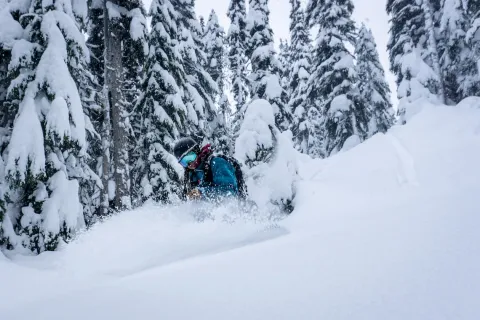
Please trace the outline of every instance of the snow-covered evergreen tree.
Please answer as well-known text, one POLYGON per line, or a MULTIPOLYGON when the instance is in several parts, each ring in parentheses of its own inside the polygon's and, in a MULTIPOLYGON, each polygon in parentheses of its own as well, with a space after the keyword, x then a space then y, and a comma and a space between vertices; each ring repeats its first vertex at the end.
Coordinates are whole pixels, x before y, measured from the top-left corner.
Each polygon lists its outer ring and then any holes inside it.
POLYGON ((223 153, 230 153, 230 140, 227 133, 226 118, 229 114, 229 103, 227 95, 225 91, 225 62, 224 60, 225 56, 224 52, 225 44, 225 34, 223 28, 219 25, 218 18, 214 10, 211 11, 205 30, 204 40, 206 56, 206 70, 216 83, 219 90, 215 98, 218 108, 215 120, 211 125, 212 129, 215 133, 212 138, 215 148, 223 153))
POLYGON ((248 93, 246 81, 246 69, 247 59, 245 54, 247 37, 246 26, 246 0, 231 0, 227 14, 230 19, 230 25, 227 36, 227 40, 229 47, 229 51, 228 55, 231 72, 231 77, 232 89, 236 106, 237 112, 240 112, 240 109, 245 106, 248 97, 248 93))
POLYGON ((300 0, 290 0, 291 7, 290 20, 291 56, 291 62, 288 66, 289 70, 289 75, 288 90, 290 99, 289 106, 293 113, 293 123, 292 128, 295 147, 301 152, 316 157, 320 156, 319 150, 320 142, 319 128, 320 122, 320 113, 317 106, 313 105, 307 105, 306 100, 308 80, 310 76, 311 60, 311 52, 309 32, 305 20, 305 14, 301 6, 300 0))
MULTIPOLYGON (((467 13, 470 23, 470 27, 468 31, 466 36, 466 40, 474 54, 474 58, 480 56, 480 3, 477 1, 468 1, 467 8, 467 13)), ((478 90, 474 90, 469 94, 473 94, 479 96, 480 92, 478 90)), ((480 63, 478 63, 478 57, 477 59, 477 73, 480 74, 480 63)))
POLYGON ((250 59, 252 68, 252 72, 249 76, 250 88, 252 99, 266 99, 274 108, 276 126, 283 131, 289 129, 291 125, 291 113, 287 105, 287 93, 281 85, 281 65, 276 56, 273 39, 273 32, 270 26, 269 19, 269 15, 268 0, 250 0, 246 28, 248 36, 248 41, 246 53, 250 59))
POLYGON ((23 29, 19 22, 11 14, 20 14, 18 9, 7 7, 7 2, 0 2, 0 107, 0 201, 0 249, 13 249, 13 243, 16 237, 13 224, 7 211, 7 205, 5 196, 9 189, 9 185, 5 178, 5 165, 3 156, 11 136, 11 130, 16 114, 17 108, 14 102, 7 99, 8 88, 15 75, 8 73, 8 67, 12 57, 12 49, 15 43, 23 37, 23 29))
POLYGON ((287 40, 280 39, 278 59, 280 63, 281 67, 280 74, 281 80, 281 84, 284 89, 286 89, 287 93, 290 94, 290 92, 288 92, 288 83, 290 78, 289 76, 290 66, 293 61, 291 59, 290 46, 287 40))
POLYGON ((456 104, 466 97, 473 95, 480 94, 480 79, 477 67, 477 58, 466 41, 466 36, 470 23, 466 11, 463 6, 462 0, 444 0, 442 4, 440 26, 440 37, 443 45, 440 60, 445 89, 445 95, 448 103, 456 104))
POLYGON ((324 140, 320 147, 321 152, 320 156, 328 156, 339 151, 346 145, 350 146, 366 139, 368 128, 368 119, 367 110, 356 86, 357 77, 352 54, 346 49, 346 43, 353 42, 355 27, 351 16, 354 8, 351 0, 334 0, 326 2, 315 0, 309 0, 306 12, 310 26, 319 26, 319 31, 315 43, 316 43, 312 60, 312 73, 309 80, 307 92, 309 105, 318 107, 323 118, 319 120, 322 124, 322 135, 324 140))
POLYGON ((423 30, 426 40, 423 45, 422 56, 438 76, 437 96, 441 103, 446 103, 444 81, 442 70, 440 64, 440 49, 439 40, 437 35, 439 11, 440 7, 440 0, 421 0, 421 6, 423 13, 425 25, 423 30))
POLYGON ((295 195, 295 183, 297 179, 297 170, 292 142, 291 131, 281 133, 275 124, 275 120, 273 107, 267 100, 261 99, 255 99, 246 108, 244 120, 239 131, 239 134, 235 144, 235 157, 245 166, 244 170, 251 195, 252 199, 263 202, 261 206, 272 204, 279 209, 281 213, 290 213, 293 209, 293 199, 295 195), (257 199, 257 194, 256 190, 265 190, 265 188, 272 188, 267 199, 257 199), (270 203, 264 203, 265 200, 270 203))
MULTIPOLYGON (((124 16, 125 31, 123 37, 123 54, 124 82, 123 89, 125 94, 126 108, 129 115, 127 124, 129 125, 128 147, 129 157, 129 168, 132 168, 141 156, 135 147, 137 139, 141 134, 141 129, 142 123, 141 112, 134 107, 138 105, 139 95, 141 91, 141 85, 146 57, 148 53, 147 35, 148 33, 147 28, 146 13, 141 0, 129 1, 125 3, 126 12, 124 16)), ((131 183, 129 190, 132 194, 135 186, 131 183)))
POLYGON ((149 11, 152 18, 152 30, 148 39, 150 50, 147 60, 146 68, 146 75, 142 87, 142 94, 138 106, 142 121, 141 133, 137 149, 142 156, 138 159, 134 168, 134 183, 138 188, 134 193, 143 201, 150 199, 164 203, 173 201, 179 197, 181 189, 181 174, 178 170, 178 164, 176 159, 169 151, 175 140, 179 138, 184 131, 186 125, 187 109, 182 100, 182 90, 179 84, 185 83, 186 76, 182 67, 182 57, 176 52, 177 25, 176 12, 170 0, 153 0, 149 11))
POLYGON ((184 99, 188 112, 188 127, 190 134, 206 137, 210 138, 213 132, 210 123, 214 120, 216 115, 214 103, 214 98, 218 91, 218 87, 206 70, 204 69, 206 58, 205 53, 202 49, 203 43, 202 43, 200 26, 195 14, 194 5, 194 0, 172 0, 172 5, 176 9, 178 16, 178 32, 179 40, 178 49, 182 55, 184 69, 187 75, 187 80, 184 86, 184 90, 185 94, 184 99))
POLYGON ((439 100, 437 95, 440 89, 440 77, 425 60, 426 53, 425 49, 428 45, 429 34, 425 29, 425 17, 421 4, 414 0, 387 0, 387 13, 391 16, 390 39, 387 47, 389 52, 390 60, 390 68, 397 78, 397 93, 399 101, 398 113, 401 123, 405 123, 409 116, 408 113, 409 105, 414 101, 418 99, 427 99, 431 101, 437 101, 439 100))
POLYGON ((209 17, 207 24, 205 28, 204 38, 205 40, 206 66, 205 68, 212 78, 217 84, 221 84, 223 81, 223 61, 224 39, 224 32, 223 28, 219 25, 218 18, 214 10, 212 10, 209 17))
POLYGON ((356 44, 355 53, 357 60, 356 69, 358 76, 358 85, 361 96, 364 100, 364 102, 370 109, 369 115, 370 117, 368 135, 369 137, 379 132, 385 133, 394 123, 393 109, 390 99, 390 89, 386 81, 384 71, 380 61, 374 38, 371 31, 363 23, 358 33, 358 39, 356 44))
POLYGON ((277 137, 280 133, 275 124, 274 113, 272 105, 266 99, 255 99, 250 103, 246 109, 244 120, 241 126, 235 146, 235 157, 243 164, 251 169, 269 163, 273 158, 275 152, 277 137))
POLYGON ((12 56, 8 72, 11 80, 6 99, 10 105, 10 112, 15 112, 16 116, 11 128, 11 137, 4 154, 6 160, 5 169, 8 186, 8 214, 18 238, 10 240, 35 252, 55 249, 61 241, 66 241, 80 228, 85 224, 82 206, 79 196, 79 181, 85 178, 86 135, 85 116, 79 91, 72 74, 80 75, 87 65, 88 53, 83 34, 79 30, 74 12, 75 7, 70 0, 47 2, 39 0, 29 0, 13 4, 9 9, 16 21, 21 21, 24 28, 23 38, 15 42, 12 47, 12 56))
MULTIPOLYGON (((74 53, 69 56, 69 65, 82 67, 78 68, 71 68, 71 74, 78 88, 83 109, 86 116, 86 131, 87 151, 85 157, 85 161, 82 162, 84 175, 80 182, 80 197, 83 207, 86 224, 91 226, 97 219, 100 207, 100 192, 102 185, 99 177, 98 164, 98 151, 101 151, 101 140, 97 125, 99 113, 102 110, 98 103, 98 92, 102 90, 95 77, 89 70, 89 61, 83 61, 74 53)), ((88 27, 87 23, 89 14, 87 3, 83 1, 75 0, 72 4, 73 13, 79 29, 82 33, 88 31, 88 27)), ((90 57, 89 51, 87 56, 90 57)))

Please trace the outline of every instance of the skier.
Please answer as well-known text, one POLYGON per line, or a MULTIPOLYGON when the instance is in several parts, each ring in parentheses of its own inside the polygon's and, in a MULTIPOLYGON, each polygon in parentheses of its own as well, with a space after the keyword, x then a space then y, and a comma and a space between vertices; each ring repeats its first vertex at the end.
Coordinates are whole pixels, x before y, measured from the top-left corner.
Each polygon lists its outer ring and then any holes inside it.
POLYGON ((185 169, 183 185, 183 192, 184 198, 191 200, 201 200, 218 201, 225 198, 231 197, 242 198, 246 198, 246 188, 244 183, 243 176, 240 166, 235 159, 224 155, 214 155, 210 143, 201 148, 190 136, 177 141, 174 147, 173 152, 178 161, 185 169))

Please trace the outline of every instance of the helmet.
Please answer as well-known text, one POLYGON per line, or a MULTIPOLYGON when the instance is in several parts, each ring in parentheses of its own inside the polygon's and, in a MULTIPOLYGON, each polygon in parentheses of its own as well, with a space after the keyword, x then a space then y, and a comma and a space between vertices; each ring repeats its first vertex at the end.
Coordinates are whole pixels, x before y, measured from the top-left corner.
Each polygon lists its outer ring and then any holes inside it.
POLYGON ((176 143, 173 149, 174 156, 178 159, 188 151, 195 148, 198 144, 190 137, 180 138, 176 143))

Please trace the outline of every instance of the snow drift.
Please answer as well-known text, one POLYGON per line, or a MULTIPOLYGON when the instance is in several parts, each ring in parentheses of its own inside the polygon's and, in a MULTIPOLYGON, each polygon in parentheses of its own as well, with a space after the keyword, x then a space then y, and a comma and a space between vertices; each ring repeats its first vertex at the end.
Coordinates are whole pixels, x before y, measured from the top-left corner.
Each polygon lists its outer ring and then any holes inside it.
POLYGON ((241 219, 236 224, 220 218, 230 213, 229 208, 218 208, 214 216, 219 218, 200 224, 193 222, 185 206, 167 209, 150 206, 114 217, 56 253, 46 253, 34 258, 13 257, 13 262, 0 258, 0 311, 3 319, 199 319, 433 319, 479 319, 478 299, 480 292, 480 201, 480 98, 470 98, 455 107, 425 105, 406 125, 394 127, 389 133, 377 135, 357 147, 324 160, 297 159, 303 181, 299 181, 295 200, 296 208, 290 217, 275 225, 241 219))

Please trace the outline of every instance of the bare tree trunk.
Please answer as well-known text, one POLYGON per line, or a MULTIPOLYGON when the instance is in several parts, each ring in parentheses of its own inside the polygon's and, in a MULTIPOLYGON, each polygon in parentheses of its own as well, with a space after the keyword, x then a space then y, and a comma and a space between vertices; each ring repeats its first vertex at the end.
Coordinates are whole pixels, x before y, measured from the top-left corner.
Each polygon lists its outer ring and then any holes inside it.
POLYGON ((120 0, 104 0, 105 18, 105 82, 106 96, 108 101, 106 106, 109 110, 105 111, 111 116, 111 129, 113 141, 113 163, 114 171, 113 176, 115 184, 115 192, 114 205, 116 210, 123 210, 131 207, 131 203, 129 191, 129 179, 127 138, 128 134, 126 122, 128 115, 125 109, 125 99, 123 93, 123 74, 122 51, 123 46, 122 39, 122 31, 121 17, 109 16, 109 8, 117 5, 120 0))

